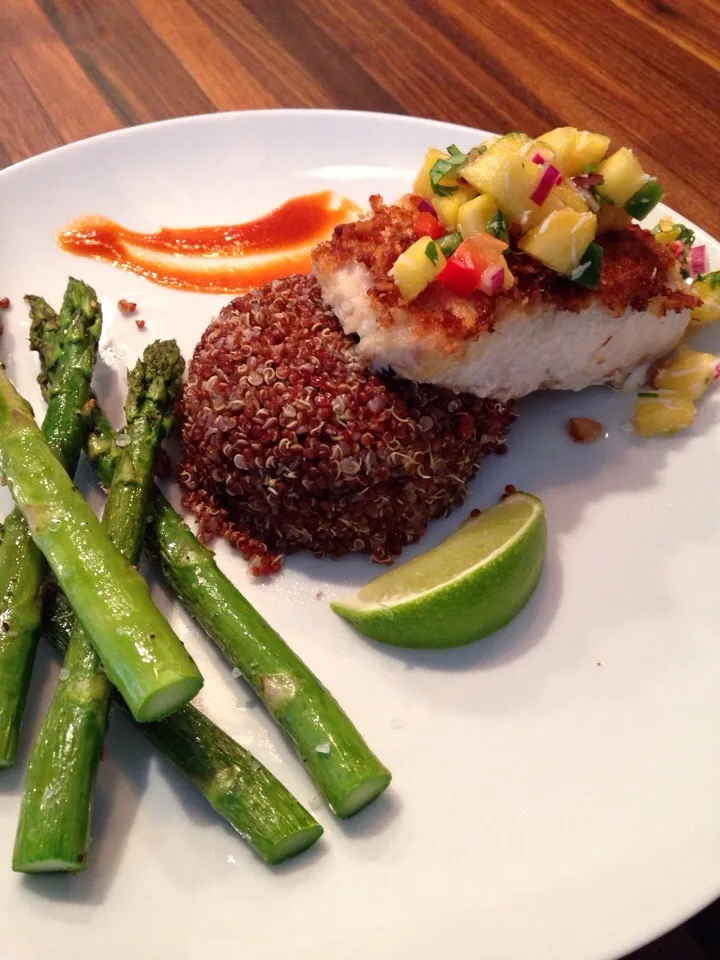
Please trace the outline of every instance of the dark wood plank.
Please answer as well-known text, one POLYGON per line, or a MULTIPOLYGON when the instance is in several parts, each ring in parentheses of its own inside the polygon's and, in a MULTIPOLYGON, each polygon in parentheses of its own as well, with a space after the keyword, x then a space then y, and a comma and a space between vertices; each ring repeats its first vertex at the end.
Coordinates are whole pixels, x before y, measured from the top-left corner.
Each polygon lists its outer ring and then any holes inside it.
POLYGON ((134 0, 136 8, 140 11, 148 24, 190 74, 198 86, 218 110, 253 109, 276 107, 281 104, 247 65, 244 57, 238 57, 220 38, 187 0, 134 0))
POLYGON ((93 0, 39 0, 49 20, 88 74, 102 90, 114 110, 129 122, 141 122, 215 111, 216 105, 201 90, 189 72, 142 16, 134 5, 128 2, 97 3, 93 0))
MULTIPOLYGON (((667 190, 669 201, 703 226, 720 235, 720 206, 714 202, 720 165, 717 159, 717 119, 720 114, 720 0, 608 0, 604 2, 528 0, 243 0, 0 0, 0 167, 61 144, 130 124, 211 111, 288 106, 359 108, 431 116, 493 130, 524 129, 533 135, 565 122, 606 132, 619 142, 631 142, 667 190)), ((720 955, 720 905, 715 904, 678 930, 635 953, 629 960, 713 960, 720 955)))
MULTIPOLYGON (((492 129, 500 129, 511 115, 515 117, 514 128, 528 126, 533 118, 532 111, 498 79, 486 73, 479 84, 476 62, 451 42, 446 35, 415 10, 424 4, 387 3, 382 0, 367 0, 362 5, 338 4, 331 0, 297 0, 309 15, 312 10, 328 33, 338 38, 375 79, 380 79, 410 114, 428 115, 492 129)), ((446 14, 436 9, 435 15, 444 22, 446 14)))
POLYGON ((50 116, 38 101, 12 56, 7 53, 6 45, 3 41, 0 45, 0 89, 2 93, 0 100, 0 144, 6 156, 13 162, 36 153, 42 152, 59 144, 62 139, 50 116))
POLYGON ((243 5, 267 31, 277 38, 300 66, 320 83, 333 102, 340 103, 352 109, 403 113, 402 105, 382 85, 359 65, 352 54, 331 34, 321 29, 322 16, 316 7, 304 12, 298 5, 269 3, 264 0, 243 0, 243 5))
MULTIPOLYGON (((236 59, 245 65, 252 74, 276 99, 279 105, 290 107, 331 107, 336 105, 331 97, 317 81, 313 75, 307 73, 284 47, 281 42, 270 33, 236 0, 190 0, 194 8, 236 59)), ((244 95, 242 90, 237 90, 236 109, 243 109, 244 95)))
MULTIPOLYGON (((3 60, 10 60, 46 120, 44 136, 38 146, 28 150, 21 148, 17 154, 12 146, 8 153, 13 159, 20 159, 29 153, 117 128, 122 125, 96 87, 84 72, 36 3, 25 0, 4 0, 0 6, 0 55, 3 60)), ((11 99, 8 88, 3 85, 2 89, 9 122, 16 128, 19 115, 24 119, 19 125, 21 136, 25 127, 25 114, 19 110, 19 104, 11 99)))

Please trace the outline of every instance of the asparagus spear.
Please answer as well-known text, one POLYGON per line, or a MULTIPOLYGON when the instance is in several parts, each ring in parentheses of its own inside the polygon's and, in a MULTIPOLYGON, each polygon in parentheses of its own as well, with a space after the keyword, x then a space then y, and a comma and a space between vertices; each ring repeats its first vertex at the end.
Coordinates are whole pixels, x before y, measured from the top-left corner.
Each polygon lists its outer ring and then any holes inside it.
POLYGON ((153 603, 144 580, 115 547, 48 446, 34 420, 29 406, 18 394, 4 371, 0 371, 0 470, 5 476, 15 501, 25 517, 35 543, 44 554, 97 652, 112 682, 117 686, 134 716, 139 721, 155 720, 174 711, 189 701, 202 686, 202 678, 190 656, 153 603))
MULTIPOLYGON (((324 830, 275 777, 247 751, 189 703, 171 716, 155 722, 135 725, 208 801, 211 805, 268 863, 277 864, 306 850, 320 838, 324 830)), ((56 594, 48 604, 48 614, 45 620, 46 635, 60 655, 66 652, 75 618, 64 596, 56 594)), ((112 700, 134 724, 133 719, 116 690, 112 700)), ((4 535, 4 527, 0 523, 0 545, 4 535)))
POLYGON ((337 816, 344 818, 354 815, 385 790, 391 779, 389 772, 374 755, 337 702, 307 667, 217 567, 212 553, 204 548, 169 504, 156 497, 148 526, 149 546, 159 560, 164 576, 188 611, 204 628, 228 661, 238 668, 262 700, 273 718, 288 734, 311 776, 337 816))
MULTIPOLYGON (((75 872, 86 867, 94 784, 106 729, 112 687, 81 624, 74 622, 58 686, 33 751, 26 778, 15 845, 13 869, 19 872, 75 872)), ((159 444, 171 427, 170 413, 180 385, 185 365, 175 341, 157 342, 149 346, 129 377, 126 410, 127 426, 102 522, 112 542, 133 565, 139 560, 145 529, 148 498, 153 485, 153 466, 159 444)))
MULTIPOLYGON (((204 548, 157 488, 153 497, 146 541, 159 560, 167 580, 191 616, 202 625, 228 661, 245 676, 278 724, 284 729, 330 807, 341 819, 352 816, 382 793, 390 783, 391 775, 387 768, 376 758, 346 714, 322 684, 216 566, 212 553, 204 548)), ((111 425, 98 405, 92 410, 93 428, 87 439, 86 452, 104 486, 111 484, 117 454, 111 425)))
MULTIPOLYGON (((52 451, 67 471, 74 474, 88 426, 87 407, 90 396, 90 385, 102 323, 101 310, 94 291, 81 281, 70 278, 59 317, 49 309, 32 312, 31 340, 46 337, 48 345, 43 361, 42 383, 48 407, 43 426, 44 435, 52 451), (48 380, 51 375, 54 383, 50 386, 48 380)), ((14 762, 27 692, 35 656, 41 615, 43 585, 47 568, 43 557, 32 541, 25 520, 19 510, 14 510, 6 520, 4 541, 0 549, 0 767, 6 767, 14 762)))
MULTIPOLYGON (((190 703, 165 719, 135 725, 207 800, 211 805, 255 850, 268 863, 277 864, 306 850, 321 837, 323 829, 295 798, 262 764, 190 703)), ((44 633, 62 655, 67 649, 74 618, 71 608, 62 594, 49 597, 44 633)), ((116 690, 112 702, 132 719, 116 690)))
MULTIPOLYGON (((190 615, 200 623, 228 661, 239 670, 261 698, 274 720, 287 732, 308 771, 336 815, 344 819, 355 814, 382 793, 390 783, 391 774, 373 754, 340 705, 215 564, 214 556, 200 542, 158 489, 153 498, 146 539, 147 545, 158 559, 165 578, 190 615)), ((104 484, 112 477, 114 452, 111 426, 98 406, 93 411, 94 426, 87 440, 86 453, 104 484)))

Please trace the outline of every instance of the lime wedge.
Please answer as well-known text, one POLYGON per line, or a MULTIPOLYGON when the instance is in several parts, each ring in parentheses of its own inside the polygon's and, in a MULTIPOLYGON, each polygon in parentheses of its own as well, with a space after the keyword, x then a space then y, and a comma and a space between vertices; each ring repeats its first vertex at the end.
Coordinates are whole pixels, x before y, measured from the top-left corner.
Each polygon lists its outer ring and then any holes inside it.
POLYGON ((541 575, 546 539, 546 524, 543 504, 538 498, 524 493, 515 493, 476 518, 468 520, 455 533, 427 553, 385 573, 351 596, 331 603, 333 610, 371 638, 392 645, 416 648, 445 648, 463 645, 491 634, 514 618, 532 595, 541 575))

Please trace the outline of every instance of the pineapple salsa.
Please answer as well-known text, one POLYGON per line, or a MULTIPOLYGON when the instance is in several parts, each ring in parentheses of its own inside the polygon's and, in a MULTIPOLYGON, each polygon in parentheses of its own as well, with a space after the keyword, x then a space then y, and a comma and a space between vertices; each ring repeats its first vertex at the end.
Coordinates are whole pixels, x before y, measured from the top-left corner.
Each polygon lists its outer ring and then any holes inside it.
MULTIPOLYGON (((492 297, 511 289, 515 282, 504 255, 512 237, 517 249, 570 280, 592 290, 599 286, 604 249, 594 241, 596 236, 646 218, 664 195, 656 180, 645 173, 631 149, 622 147, 608 155, 609 137, 568 126, 552 130, 535 140, 518 131, 494 138, 464 153, 453 144, 444 151, 429 148, 412 190, 422 198, 414 227, 417 240, 397 258, 389 273, 405 302, 411 303, 432 283, 444 285, 457 295, 466 296, 478 290, 492 297)), ((718 375, 718 357, 682 346, 660 366, 656 365, 650 386, 639 394, 633 423, 637 432, 646 436, 675 432, 694 423, 696 401, 718 375)), ((705 245, 696 245, 692 229, 663 219, 653 231, 657 243, 671 244, 682 273, 703 303, 692 312, 692 328, 720 320, 720 270, 710 274, 705 245)))
MULTIPOLYGON (((650 387, 638 395, 633 423, 636 431, 643 436, 674 433, 694 424, 696 412, 695 402, 720 375, 719 358, 712 354, 693 350, 682 342, 673 354, 657 368, 650 378, 650 387)), ((680 264, 682 273, 691 284, 692 291, 703 303, 692 311, 689 332, 698 328, 720 320, 720 271, 708 272, 708 257, 705 245, 696 245, 694 232, 684 224, 674 223, 668 218, 663 218, 653 230, 657 242, 671 245, 680 264)))

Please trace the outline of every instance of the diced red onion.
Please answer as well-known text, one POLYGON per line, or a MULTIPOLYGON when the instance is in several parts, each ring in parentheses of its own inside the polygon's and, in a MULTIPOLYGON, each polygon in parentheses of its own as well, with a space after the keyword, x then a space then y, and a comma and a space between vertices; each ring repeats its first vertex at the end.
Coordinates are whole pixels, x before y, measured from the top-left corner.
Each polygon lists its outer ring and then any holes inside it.
POLYGON ((720 363, 718 364, 717 364, 715 368, 714 379, 716 380, 720 379, 720 363))
POLYGON ((697 276, 706 273, 709 268, 708 254, 706 245, 695 245, 690 251, 689 264, 689 271, 692 276, 697 276))
POLYGON ((504 276, 504 267, 496 265, 491 265, 485 269, 480 278, 480 287, 483 292, 490 295, 494 295, 500 292, 503 288, 504 276))
POLYGON ((538 150, 531 156, 531 161, 536 164, 541 166, 546 163, 546 157, 541 154, 538 150))
POLYGON ((600 186, 604 181, 603 176, 598 173, 587 173, 589 174, 579 175, 572 178, 572 182, 578 187, 584 189, 588 189, 593 186, 600 186))
POLYGON ((418 205, 418 212, 424 212, 429 213, 437 218, 436 210, 430 202, 423 198, 418 205))
POLYGON ((535 189, 531 195, 531 201, 540 206, 544 203, 553 187, 562 180, 562 175, 559 170, 550 163, 546 163, 543 168, 540 179, 535 189))

